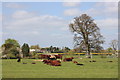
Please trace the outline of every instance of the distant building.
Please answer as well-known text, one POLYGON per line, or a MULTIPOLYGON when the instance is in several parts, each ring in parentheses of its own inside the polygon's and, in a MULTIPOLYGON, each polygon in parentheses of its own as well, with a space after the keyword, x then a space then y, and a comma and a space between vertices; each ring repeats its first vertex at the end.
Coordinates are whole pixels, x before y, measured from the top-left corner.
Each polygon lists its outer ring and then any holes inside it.
POLYGON ((30 49, 30 53, 31 52, 37 51, 34 49, 30 49))

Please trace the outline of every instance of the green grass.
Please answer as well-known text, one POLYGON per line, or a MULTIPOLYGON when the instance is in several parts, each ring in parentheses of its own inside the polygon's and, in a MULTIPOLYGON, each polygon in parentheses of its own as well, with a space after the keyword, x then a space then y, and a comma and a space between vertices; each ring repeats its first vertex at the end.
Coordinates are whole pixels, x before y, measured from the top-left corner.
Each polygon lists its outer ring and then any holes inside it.
MULTIPOLYGON (((61 62, 62 66, 56 66, 58 67, 52 66, 51 66, 44 64, 41 62, 36 62, 36 64, 30 64, 32 63, 34 59, 23 59, 21 63, 15 62, 18 60, 14 59, 7 59, 2 60, 2 74, 3 72, 2 77, 5 78, 117 78, 118 76, 118 65, 117 58, 100 58, 97 56, 95 56, 92 58, 98 62, 92 63, 88 62, 92 59, 85 59, 87 58, 81 59, 73 59, 79 62, 84 64, 84 66, 80 66, 76 65, 72 62, 61 62), (22 62, 27 62, 27 64, 22 64, 22 62), (106 62, 110 60, 111 60, 114 62, 106 62)), ((75 56, 73 57, 77 57, 79 56, 75 56)), ((68 57, 67 55, 66 57, 68 57)))

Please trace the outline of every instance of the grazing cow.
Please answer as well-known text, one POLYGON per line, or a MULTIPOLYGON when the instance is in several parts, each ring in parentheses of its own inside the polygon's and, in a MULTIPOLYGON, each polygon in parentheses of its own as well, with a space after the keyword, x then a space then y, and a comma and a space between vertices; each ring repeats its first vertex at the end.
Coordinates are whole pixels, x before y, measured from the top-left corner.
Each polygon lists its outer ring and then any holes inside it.
POLYGON ((21 58, 19 56, 17 62, 21 62, 21 58))
POLYGON ((59 55, 53 55, 57 58, 55 59, 61 59, 62 61, 62 55, 58 54, 59 55))
POLYGON ((64 58, 63 62, 64 60, 64 62, 67 61, 71 61, 75 58, 72 57, 70 58, 64 58))

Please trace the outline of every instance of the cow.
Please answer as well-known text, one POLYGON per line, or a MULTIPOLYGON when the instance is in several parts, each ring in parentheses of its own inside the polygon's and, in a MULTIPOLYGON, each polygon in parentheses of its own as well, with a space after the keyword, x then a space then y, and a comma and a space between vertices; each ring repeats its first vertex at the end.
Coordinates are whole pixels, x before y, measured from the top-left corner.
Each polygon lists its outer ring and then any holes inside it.
POLYGON ((30 63, 33 64, 37 64, 34 62, 30 63))
POLYGON ((106 61, 109 62, 114 62, 112 61, 106 61))
POLYGON ((77 62, 78 61, 73 61, 73 63, 76 63, 74 64, 82 66, 85 65, 77 62))
POLYGON ((53 55, 57 58, 55 59, 61 59, 62 61, 62 55, 58 54, 59 55, 53 55))
POLYGON ((43 60, 44 64, 47 64, 53 66, 61 66, 61 62, 58 60, 43 60))
POLYGON ((50 55, 52 56, 48 57, 48 60, 56 60, 56 57, 54 55, 50 55))
POLYGON ((73 61, 73 63, 79 63, 77 61, 73 61))
POLYGON ((50 64, 51 62, 51 60, 45 60, 41 61, 45 63, 43 64, 50 64))
POLYGON ((61 62, 57 60, 52 60, 50 65, 55 66, 61 66, 61 62))
POLYGON ((21 62, 21 58, 19 56, 17 62, 21 62))
POLYGON ((90 61, 88 62, 97 62, 94 60, 90 61))
POLYGON ((71 61, 75 58, 72 57, 70 58, 64 58, 63 62, 64 60, 64 62, 67 61, 71 61))
POLYGON ((76 65, 78 65, 83 66, 84 64, 77 63, 76 65))
POLYGON ((51 55, 47 55, 41 54, 40 57, 42 59, 48 59, 52 56, 51 55))

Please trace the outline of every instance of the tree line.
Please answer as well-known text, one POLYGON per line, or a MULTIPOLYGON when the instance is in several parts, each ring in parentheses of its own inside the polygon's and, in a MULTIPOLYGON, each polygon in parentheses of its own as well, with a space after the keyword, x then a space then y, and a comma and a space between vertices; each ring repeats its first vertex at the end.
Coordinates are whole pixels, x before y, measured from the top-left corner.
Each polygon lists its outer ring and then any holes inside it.
POLYGON ((2 51, 2 55, 5 55, 9 58, 13 57, 16 58, 22 55, 25 59, 25 57, 30 57, 34 56, 38 53, 65 53, 70 51, 70 48, 69 47, 65 47, 61 48, 52 46, 43 48, 39 48, 41 47, 38 45, 32 45, 30 46, 26 43, 24 43, 21 47, 17 40, 13 39, 7 39, 6 41, 5 39, 5 43, 1 46, 2 51), (31 51, 31 52, 29 51, 33 49, 35 51, 31 51))

